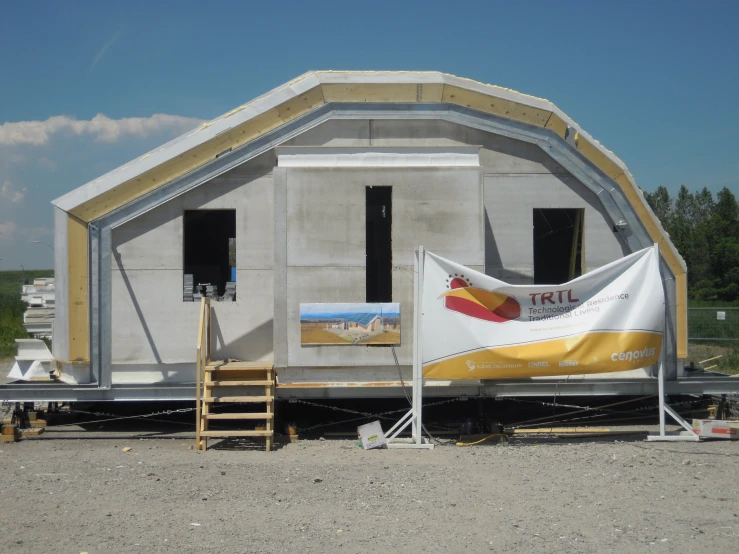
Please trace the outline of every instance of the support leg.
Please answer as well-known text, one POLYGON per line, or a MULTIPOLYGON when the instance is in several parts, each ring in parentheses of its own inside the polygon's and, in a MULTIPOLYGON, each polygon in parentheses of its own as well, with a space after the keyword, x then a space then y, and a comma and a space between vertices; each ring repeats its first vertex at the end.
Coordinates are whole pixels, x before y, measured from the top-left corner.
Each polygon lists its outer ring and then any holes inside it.
POLYGON ((658 374, 659 415, 659 434, 651 435, 646 436, 648 441, 690 441, 695 442, 700 440, 700 437, 694 433, 690 425, 665 402, 664 371, 664 367, 662 362, 660 362, 658 374), (684 428, 686 432, 683 434, 668 433, 665 428, 666 423, 665 419, 666 415, 670 415, 674 420, 684 428))

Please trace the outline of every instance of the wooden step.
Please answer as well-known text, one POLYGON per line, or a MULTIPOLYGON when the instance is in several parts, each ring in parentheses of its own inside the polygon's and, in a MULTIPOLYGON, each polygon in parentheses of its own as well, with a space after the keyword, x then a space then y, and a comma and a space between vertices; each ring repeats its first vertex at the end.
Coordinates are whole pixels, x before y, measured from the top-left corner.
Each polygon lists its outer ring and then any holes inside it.
POLYGON ((228 386, 270 386, 274 385, 274 380, 215 380, 217 381, 204 382, 205 387, 228 386))
POLYGON ((207 372, 220 371, 273 371, 273 366, 272 362, 212 362, 203 369, 207 372))
POLYGON ((201 436, 206 437, 269 437, 273 436, 273 431, 260 430, 224 431, 201 431, 201 436))
POLYGON ((242 402, 249 403, 268 402, 272 402, 274 397, 270 396, 224 396, 222 397, 203 397, 203 402, 209 403, 216 402, 242 402))
POLYGON ((214 420, 238 420, 242 419, 251 420, 264 420, 273 419, 274 414, 270 413, 209 413, 200 415, 203 419, 214 420))

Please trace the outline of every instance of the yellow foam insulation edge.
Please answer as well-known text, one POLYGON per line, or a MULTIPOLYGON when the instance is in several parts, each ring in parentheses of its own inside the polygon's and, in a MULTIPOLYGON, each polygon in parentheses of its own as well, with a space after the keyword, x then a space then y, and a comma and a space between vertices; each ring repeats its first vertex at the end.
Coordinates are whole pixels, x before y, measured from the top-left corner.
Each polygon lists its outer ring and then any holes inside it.
POLYGON ((89 364, 89 320, 88 261, 88 234, 87 224, 74 217, 68 216, 68 238, 67 265, 68 275, 68 318, 69 340, 69 363, 89 364))

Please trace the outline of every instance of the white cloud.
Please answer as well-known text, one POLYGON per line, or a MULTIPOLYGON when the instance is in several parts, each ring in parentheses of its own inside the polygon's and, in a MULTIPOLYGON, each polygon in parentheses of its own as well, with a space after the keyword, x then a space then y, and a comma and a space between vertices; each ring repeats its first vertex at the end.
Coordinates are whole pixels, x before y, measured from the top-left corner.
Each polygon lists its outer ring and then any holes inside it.
POLYGON ((0 198, 7 200, 14 204, 20 203, 23 199, 25 195, 26 188, 24 187, 20 189, 15 188, 11 182, 6 180, 0 188, 0 198))
POLYGON ((13 238, 17 229, 17 225, 12 221, 8 221, 0 224, 0 240, 9 240, 13 238))
POLYGON ((42 157, 36 160, 36 164, 40 167, 50 170, 53 170, 57 168, 57 163, 47 157, 42 157))
POLYGON ((37 239, 38 237, 53 236, 54 234, 54 229, 47 227, 32 227, 23 232, 32 238, 37 239))
POLYGON ((188 131, 203 123, 202 119, 166 114, 155 114, 147 118, 136 117, 112 119, 101 113, 89 120, 79 120, 64 115, 51 117, 44 121, 8 122, 0 125, 0 145, 46 145, 50 140, 52 135, 65 132, 80 136, 85 135, 92 136, 95 141, 111 143, 127 137, 145 137, 166 131, 180 134, 188 131))

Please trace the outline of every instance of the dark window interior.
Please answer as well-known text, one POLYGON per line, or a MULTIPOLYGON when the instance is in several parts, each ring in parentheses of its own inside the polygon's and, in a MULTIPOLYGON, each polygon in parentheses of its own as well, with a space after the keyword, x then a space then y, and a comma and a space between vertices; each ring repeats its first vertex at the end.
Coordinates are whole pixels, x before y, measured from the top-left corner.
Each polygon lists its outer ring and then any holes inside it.
POLYGON ((392 302, 392 240, 391 236, 392 224, 392 187, 366 187, 366 302, 392 302))
MULTIPOLYGON (((199 285, 212 285, 214 297, 220 297, 226 294, 226 282, 232 282, 231 269, 235 264, 236 210, 190 210, 184 212, 184 260, 185 288, 188 289, 187 276, 191 275, 196 295, 199 291, 199 285)), ((206 295, 207 287, 202 287, 202 294, 206 295)), ((185 299, 189 300, 187 290, 185 290, 185 299)))
POLYGON ((584 209, 534 209, 533 217, 534 237, 534 284, 562 284, 582 275, 582 250, 584 209))

